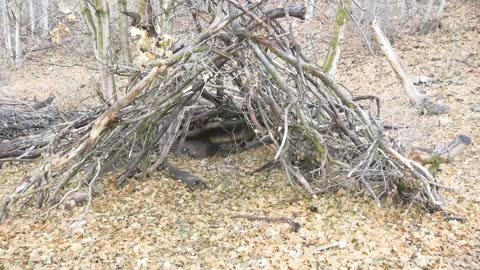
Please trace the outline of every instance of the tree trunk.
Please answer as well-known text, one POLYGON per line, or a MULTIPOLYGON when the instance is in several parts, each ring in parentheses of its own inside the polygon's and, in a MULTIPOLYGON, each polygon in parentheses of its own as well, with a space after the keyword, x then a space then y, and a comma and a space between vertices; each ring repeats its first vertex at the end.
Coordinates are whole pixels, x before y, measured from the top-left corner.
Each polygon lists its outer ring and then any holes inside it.
POLYGON ((145 12, 147 4, 148 4, 148 0, 139 0, 138 5, 138 14, 141 14, 139 15, 143 17, 145 16, 145 12))
POLYGON ((112 66, 113 62, 111 53, 110 22, 110 14, 107 0, 97 0, 93 2, 94 6, 90 7, 86 0, 81 0, 81 11, 88 27, 93 36, 92 39, 94 50, 94 54, 98 64, 100 75, 100 85, 103 98, 112 104, 116 99, 116 91, 114 75, 107 70, 108 66, 112 66))
POLYGON ((327 55, 325 61, 323 68, 325 72, 333 78, 335 77, 337 68, 337 64, 340 57, 341 51, 341 47, 344 36, 345 30, 349 17, 349 13, 351 12, 352 6, 351 0, 339 1, 337 13, 335 21, 335 27, 333 36, 330 42, 329 50, 327 55))
POLYGON ((16 22, 15 29, 15 63, 17 66, 21 64, 22 60, 22 43, 21 39, 22 19, 22 10, 23 4, 21 0, 16 0, 14 5, 15 11, 15 18, 16 22))
MULTIPOLYGON (((128 17, 121 14, 119 19, 120 27, 120 43, 122 55, 122 59, 125 64, 131 64, 132 62, 132 58, 129 46, 128 19, 128 17)), ((118 7, 120 12, 126 12, 127 10, 127 1, 125 0, 118 0, 118 7)))
POLYGON ((1 8, 1 13, 2 21, 1 19, 2 26, 4 33, 5 43, 5 47, 7 51, 8 56, 11 62, 13 59, 13 52, 12 39, 10 25, 10 20, 8 12, 9 7, 8 4, 8 0, 0 0, 1 8))
POLYGON ((152 6, 155 14, 159 14, 158 15, 155 20, 155 26, 157 33, 161 36, 170 33, 172 28, 171 22, 171 18, 173 15, 174 10, 175 2, 174 0, 152 0, 152 6))
POLYGON ((30 28, 31 36, 33 37, 34 35, 36 23, 35 12, 35 1, 33 0, 29 0, 28 3, 29 7, 30 23, 30 28))
POLYGON ((436 30, 441 26, 441 17, 442 17, 445 5, 445 0, 438 0, 438 6, 435 5, 436 1, 434 0, 429 0, 427 3, 426 10, 419 30, 420 34, 427 34, 436 30))
POLYGON ((315 6, 315 0, 306 0, 305 3, 306 10, 306 14, 305 16, 307 20, 311 20, 314 16, 315 6))
POLYGON ((41 10, 40 15, 40 26, 44 31, 48 32, 49 28, 49 16, 48 9, 50 0, 41 0, 40 6, 41 10))

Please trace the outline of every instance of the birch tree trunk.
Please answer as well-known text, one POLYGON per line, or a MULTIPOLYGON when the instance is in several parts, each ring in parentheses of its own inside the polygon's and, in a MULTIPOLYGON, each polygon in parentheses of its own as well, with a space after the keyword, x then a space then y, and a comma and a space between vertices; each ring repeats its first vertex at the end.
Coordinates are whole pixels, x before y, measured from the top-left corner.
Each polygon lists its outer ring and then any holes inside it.
MULTIPOLYGON (((120 37, 120 43, 122 55, 122 59, 125 64, 131 64, 132 62, 132 58, 129 46, 128 19, 128 17, 126 16, 121 15, 119 19, 119 23, 120 23, 119 27, 120 31, 119 35, 120 37)), ((127 1, 125 0, 118 0, 118 7, 120 12, 126 12, 127 10, 127 1)))
POLYGON ((15 63, 16 65, 20 65, 22 61, 22 45, 21 34, 22 24, 22 11, 23 5, 22 0, 16 0, 15 3, 14 7, 15 11, 15 18, 16 22, 15 29, 15 63))
POLYGON ((49 28, 49 15, 48 11, 49 5, 50 0, 40 0, 40 11, 41 9, 40 16, 40 26, 42 29, 43 30, 48 32, 49 28))
POLYGON ((314 17, 315 5, 315 0, 305 0, 306 13, 305 16, 306 20, 310 20, 314 17))
POLYGON ((341 47, 342 43, 345 33, 345 29, 348 22, 350 12, 352 8, 352 4, 351 0, 341 0, 338 5, 337 16, 336 14, 334 33, 332 38, 330 42, 329 50, 327 54, 323 68, 325 72, 333 78, 335 77, 337 68, 337 64, 340 57, 341 51, 341 47))
POLYGON ((155 26, 157 33, 161 36, 170 33, 172 28, 172 24, 171 19, 174 12, 175 0, 151 0, 152 5, 154 13, 158 15, 155 20, 155 26))
POLYGON ((12 40, 10 24, 10 18, 8 13, 9 7, 8 0, 0 0, 1 7, 1 20, 3 32, 5 40, 5 47, 7 51, 8 56, 11 62, 12 60, 13 62, 13 51, 12 40))
POLYGON ((36 25, 35 10, 35 0, 29 0, 28 3, 29 7, 30 23, 30 29, 31 35, 33 38, 34 34, 36 25))
POLYGON ((108 0, 94 0, 92 6, 85 0, 81 0, 81 12, 92 35, 92 38, 94 53, 100 73, 100 86, 103 97, 106 100, 110 103, 116 102, 116 91, 114 75, 107 70, 113 63, 111 50, 110 25, 110 13, 108 4, 108 0))

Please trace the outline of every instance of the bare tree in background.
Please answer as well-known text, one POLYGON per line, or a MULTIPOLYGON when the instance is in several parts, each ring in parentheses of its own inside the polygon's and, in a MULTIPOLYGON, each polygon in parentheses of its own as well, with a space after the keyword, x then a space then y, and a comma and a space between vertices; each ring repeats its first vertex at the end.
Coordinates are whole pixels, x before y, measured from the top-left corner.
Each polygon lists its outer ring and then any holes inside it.
POLYGON ((96 0, 92 2, 85 0, 81 0, 81 12, 84 18, 88 28, 92 34, 92 38, 94 53, 98 66, 100 74, 100 86, 103 98, 109 102, 112 102, 116 100, 116 89, 114 75, 108 71, 108 67, 112 66, 113 62, 112 58, 110 24, 110 12, 108 2, 108 0, 96 0))
POLYGON ((30 21, 30 29, 31 35, 33 38, 35 30, 36 26, 35 8, 35 5, 36 1, 32 0, 28 0, 29 13, 30 21))
POLYGON ((40 0, 40 19, 40 28, 41 26, 42 30, 47 31, 49 30, 49 14, 48 9, 49 11, 49 6, 50 0, 40 0))
POLYGON ((307 20, 312 19, 314 17, 315 5, 315 0, 305 0, 306 14, 306 16, 305 14, 307 20))
POLYGON ((426 11, 423 18, 422 23, 419 30, 420 34, 426 34, 436 30, 437 29, 441 26, 441 17, 442 17, 446 2, 445 0, 428 0, 427 3, 426 7, 426 11))
POLYGON ((13 61, 13 49, 11 31, 10 24, 9 9, 9 1, 7 0, 0 0, 1 8, 1 17, 2 17, 1 21, 5 42, 5 47, 7 51, 8 58, 13 61))
MULTIPOLYGON (((119 28, 120 44, 122 56, 122 58, 125 64, 131 64, 132 62, 132 57, 131 52, 129 46, 128 17, 121 14, 119 18, 119 28)), ((118 0, 118 8, 121 13, 123 12, 127 12, 127 1, 125 0, 118 0)))
POLYGON ((172 24, 171 19, 174 13, 175 0, 151 0, 151 4, 153 9, 154 14, 159 14, 155 18, 155 27, 158 34, 161 35, 166 34, 171 32, 172 24))
POLYGON ((29 26, 31 35, 33 38, 38 26, 46 33, 49 29, 49 8, 50 0, 28 0, 29 26))
POLYGON ((20 65, 22 61, 22 42, 21 38, 22 22, 23 1, 21 0, 17 0, 14 2, 14 6, 15 22, 16 22, 15 29, 15 63, 16 65, 20 65))

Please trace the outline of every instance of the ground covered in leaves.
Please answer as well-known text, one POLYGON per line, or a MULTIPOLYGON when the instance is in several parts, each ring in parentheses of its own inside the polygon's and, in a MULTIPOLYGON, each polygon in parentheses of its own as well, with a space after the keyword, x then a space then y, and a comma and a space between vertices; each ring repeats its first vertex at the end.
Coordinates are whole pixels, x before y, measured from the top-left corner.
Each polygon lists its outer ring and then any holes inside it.
MULTIPOLYGON (((441 180, 459 190, 445 193, 449 211, 466 218, 465 222, 447 219, 439 213, 429 214, 415 206, 399 205, 387 199, 380 208, 366 195, 340 191, 315 198, 305 197, 291 187, 280 169, 251 176, 251 172, 273 156, 273 152, 266 147, 228 156, 220 156, 205 160, 175 159, 176 164, 204 178, 210 188, 202 191, 190 191, 160 172, 145 180, 130 182, 125 189, 115 189, 111 181, 104 184, 104 193, 96 198, 90 211, 82 221, 75 222, 86 206, 52 210, 46 222, 34 222, 31 216, 41 212, 26 210, 0 225, 0 269, 275 269, 480 269, 480 190, 479 186, 480 88, 480 6, 474 1, 458 1, 463 4, 449 3, 443 30, 426 36, 404 36, 395 44, 406 68, 412 76, 422 77, 419 87, 436 100, 451 105, 452 112, 443 116, 421 116, 411 107, 389 65, 372 57, 347 50, 339 66, 338 80, 356 94, 376 94, 382 99, 382 113, 387 124, 410 126, 391 133, 396 139, 423 144, 444 144, 459 133, 470 135, 474 142, 463 156, 442 167, 441 180), (295 233, 289 224, 247 220, 236 215, 265 216, 274 218, 285 217, 298 222, 302 228, 295 233)), ((0 196, 5 194, 36 164, 4 165, 0 172, 0 196)))

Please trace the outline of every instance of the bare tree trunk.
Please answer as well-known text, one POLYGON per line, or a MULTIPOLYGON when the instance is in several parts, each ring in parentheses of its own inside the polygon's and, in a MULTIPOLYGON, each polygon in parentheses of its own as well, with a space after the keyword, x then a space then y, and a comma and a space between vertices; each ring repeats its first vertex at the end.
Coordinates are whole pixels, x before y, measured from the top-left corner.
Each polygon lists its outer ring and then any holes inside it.
POLYGON ((14 5, 15 11, 15 18, 16 22, 15 29, 15 63, 16 65, 20 65, 22 61, 22 43, 21 39, 22 19, 22 12, 23 4, 21 0, 16 0, 14 5))
POLYGON ((428 0, 425 13, 421 24, 419 30, 420 34, 427 34, 436 30, 441 26, 441 20, 446 2, 445 0, 438 0, 438 6, 434 5, 437 1, 435 0, 428 0))
MULTIPOLYGON (((127 16, 120 15, 119 21, 120 25, 120 43, 122 54, 122 58, 125 64, 131 64, 132 62, 132 58, 129 46, 128 20, 127 16)), ((126 12, 127 10, 127 1, 125 0, 118 0, 118 7, 120 12, 126 12)))
POLYGON ((110 15, 108 3, 108 0, 97 0, 93 2, 94 6, 92 8, 86 0, 81 0, 81 11, 88 27, 93 36, 92 38, 95 56, 97 61, 100 73, 100 85, 103 97, 106 100, 110 103, 113 103, 116 99, 116 91, 114 75, 107 70, 107 67, 112 65, 113 63, 111 52, 110 23, 110 15))
POLYGON ((41 11, 40 16, 40 26, 44 31, 48 31, 49 29, 49 16, 48 9, 50 0, 40 0, 41 3, 40 4, 41 11))
POLYGON ((141 14, 139 15, 143 17, 145 16, 145 12, 147 4, 148 4, 148 0, 139 0, 138 5, 138 14, 141 14))
POLYGON ((434 2, 436 0, 428 0, 426 6, 426 11, 424 15, 423 21, 423 25, 424 24, 431 20, 433 12, 434 2))
POLYGON ((440 1, 436 12, 435 11, 434 20, 436 20, 440 22, 441 18, 443 15, 444 10, 446 2, 445 0, 438 0, 440 1))
POLYGON ((306 13, 305 16, 306 20, 310 20, 314 17, 315 5, 315 0, 305 0, 306 13))
POLYGON ((170 33, 172 28, 171 18, 174 12, 175 0, 151 0, 154 13, 158 15, 155 21, 155 27, 157 32, 160 36, 166 34, 170 33))
POLYGON ((35 1, 33 0, 29 0, 28 2, 29 8, 30 22, 30 26, 31 36, 33 37, 34 35, 36 23, 35 12, 35 1))
POLYGON ((347 25, 350 13, 352 8, 352 4, 351 0, 343 0, 339 2, 338 7, 337 13, 335 21, 335 27, 333 36, 330 42, 330 47, 323 66, 324 71, 328 74, 333 78, 335 77, 337 68, 337 64, 340 57, 341 51, 342 42, 344 37, 346 25, 347 25))
POLYGON ((8 0, 0 0, 1 2, 1 13, 2 21, 1 19, 2 26, 4 33, 5 43, 5 47, 7 51, 10 61, 14 60, 13 59, 13 51, 12 40, 10 24, 10 18, 8 12, 9 7, 8 2, 8 0))

